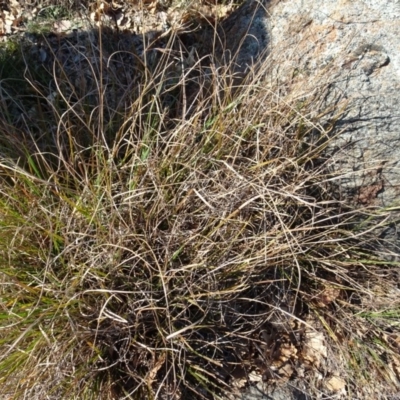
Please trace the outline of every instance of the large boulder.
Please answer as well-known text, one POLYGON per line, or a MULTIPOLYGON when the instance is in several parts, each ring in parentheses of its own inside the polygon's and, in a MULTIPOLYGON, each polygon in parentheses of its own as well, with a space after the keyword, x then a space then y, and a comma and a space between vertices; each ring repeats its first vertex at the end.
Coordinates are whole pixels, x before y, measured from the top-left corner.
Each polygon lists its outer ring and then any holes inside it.
POLYGON ((269 2, 263 1, 246 1, 225 20, 218 27, 214 54, 219 64, 228 65, 234 73, 242 77, 248 72, 250 67, 256 62, 265 59, 270 41, 270 32, 267 6, 269 2))
MULTIPOLYGON (((259 69, 266 71, 264 82, 276 88, 277 81, 283 96, 292 94, 299 99, 299 105, 312 91, 319 90, 325 94, 323 104, 315 104, 316 116, 324 108, 328 111, 318 122, 335 123, 327 142, 327 152, 331 170, 335 172, 337 186, 348 203, 355 207, 365 207, 375 211, 380 210, 390 222, 377 233, 376 248, 387 259, 399 261, 400 257, 400 24, 400 1, 354 0, 350 1, 312 0, 247 0, 242 7, 225 21, 220 28, 225 45, 224 55, 237 53, 235 71, 248 72, 250 64, 258 62, 259 69), (249 10, 253 11, 253 18, 249 18, 249 10)), ((306 399, 308 395, 285 388, 273 394, 268 388, 262 395, 249 391, 241 398, 248 400, 273 398, 306 399)))
MULTIPOLYGON (((331 159, 331 166, 340 176, 337 181, 344 198, 356 205, 378 207, 390 211, 393 222, 381 235, 394 259, 398 259, 400 238, 396 228, 400 199, 400 3, 365 0, 332 2, 328 0, 248 0, 220 26, 220 33, 225 49, 224 56, 236 54, 234 70, 241 73, 249 71, 249 66, 258 61, 262 69, 268 62, 268 78, 276 88, 276 80, 285 93, 294 93, 298 98, 315 90, 326 91, 325 108, 333 110, 325 116, 327 121, 338 115, 328 148, 331 159)), ((321 105, 316 106, 316 113, 321 112, 321 105)))
MULTIPOLYGON (((338 108, 343 107, 344 114, 339 117, 336 127, 343 131, 334 141, 331 147, 338 150, 335 155, 336 167, 342 174, 341 185, 356 202, 365 205, 379 205, 385 207, 394 207, 399 196, 400 184, 400 111, 398 106, 400 99, 400 3, 368 1, 363 0, 334 2, 330 1, 295 0, 278 2, 269 8, 272 40, 270 46, 272 64, 279 79, 292 86, 303 87, 305 91, 315 87, 323 90, 329 86, 330 93, 340 92, 342 101, 338 108)), ((338 98, 327 93, 327 101, 338 98)))
POLYGON ((378 207, 383 211, 390 211, 390 223, 380 233, 377 248, 386 259, 399 260, 400 250, 399 216, 400 190, 400 3, 362 0, 333 2, 326 0, 294 0, 277 2, 269 8, 269 20, 271 28, 270 61, 274 67, 276 77, 292 88, 303 88, 304 92, 314 89, 327 91, 326 106, 336 105, 334 112, 343 111, 336 124, 335 137, 329 146, 333 169, 341 176, 338 182, 344 197, 356 205, 378 207), (340 95, 340 104, 332 104, 340 95))
POLYGON ((343 131, 334 141, 332 148, 336 148, 335 160, 343 175, 341 184, 358 204, 379 205, 392 208, 399 197, 400 185, 400 110, 398 106, 400 99, 400 2, 380 2, 363 0, 334 2, 326 0, 298 0, 286 1, 248 0, 220 26, 221 41, 225 50, 222 54, 231 57, 236 54, 235 70, 248 71, 249 66, 256 61, 265 62, 267 54, 273 79, 278 79, 286 90, 306 93, 314 89, 327 90, 327 108, 330 100, 338 102, 338 96, 332 94, 339 91, 342 102, 336 108, 344 111, 335 127, 343 131))

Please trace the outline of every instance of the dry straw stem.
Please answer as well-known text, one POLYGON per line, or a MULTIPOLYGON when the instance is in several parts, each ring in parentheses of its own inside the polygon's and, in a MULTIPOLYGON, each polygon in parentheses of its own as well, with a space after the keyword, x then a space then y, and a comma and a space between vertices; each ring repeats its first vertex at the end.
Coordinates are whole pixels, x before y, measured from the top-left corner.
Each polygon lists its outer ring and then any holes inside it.
MULTIPOLYGON (((258 370, 267 379, 278 377, 279 371, 270 368, 284 350, 269 350, 261 357, 257 349, 273 346, 263 337, 276 338, 289 332, 299 355, 309 328, 330 334, 332 363, 340 366, 348 377, 357 377, 356 384, 372 378, 393 381, 391 374, 381 375, 379 345, 394 357, 393 345, 363 340, 373 312, 379 312, 389 305, 387 296, 378 292, 385 286, 391 289, 394 264, 377 261, 370 249, 375 228, 385 222, 384 215, 373 209, 353 209, 339 197, 334 178, 323 155, 337 115, 328 122, 323 110, 314 107, 324 95, 323 87, 309 96, 283 95, 275 85, 262 77, 268 70, 268 63, 234 89, 222 69, 210 68, 212 86, 183 105, 182 92, 192 78, 201 89, 202 63, 196 62, 190 71, 175 68, 173 42, 154 64, 145 58, 137 69, 136 89, 108 72, 113 55, 105 57, 96 45, 90 49, 91 67, 86 70, 90 92, 79 97, 71 77, 75 74, 55 59, 47 85, 38 81, 28 63, 25 78, 27 97, 5 96, 1 99, 0 138, 8 152, 2 152, 0 167, 0 321, 0 386, 7 398, 58 399, 203 399, 222 398, 232 390, 238 368, 246 375, 258 370), (34 99, 36 125, 27 124, 34 99), (112 103, 115 93, 124 93, 125 102, 112 103), (9 145, 16 137, 21 145, 16 149, 9 145), (379 295, 380 308, 369 301, 379 295), (362 371, 366 362, 377 367, 362 371), (19 114, 11 105, 18 104, 19 114)), ((383 325, 375 325, 379 336, 383 325)))

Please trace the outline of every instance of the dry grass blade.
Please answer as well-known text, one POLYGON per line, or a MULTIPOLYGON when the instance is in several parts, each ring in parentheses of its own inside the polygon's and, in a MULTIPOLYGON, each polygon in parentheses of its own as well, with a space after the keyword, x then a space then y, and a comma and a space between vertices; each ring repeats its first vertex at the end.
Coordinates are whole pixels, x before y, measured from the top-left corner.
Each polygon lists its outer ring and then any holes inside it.
MULTIPOLYGON (((384 374, 393 386, 398 368, 398 338, 395 333, 383 333, 382 310, 392 300, 397 305, 392 277, 396 266, 374 256, 374 230, 386 222, 384 213, 373 209, 354 209, 340 198, 325 153, 337 115, 330 110, 315 109, 325 95, 322 89, 300 98, 290 93, 284 96, 265 79, 268 64, 238 84, 224 68, 204 64, 211 59, 195 59, 189 66, 179 35, 171 37, 167 48, 133 52, 120 41, 117 48, 107 32, 95 32, 57 43, 49 39, 41 44, 50 57, 38 68, 29 67, 30 51, 22 47, 27 72, 16 91, 14 76, 3 77, 0 107, 0 385, 7 398, 96 399, 208 399, 225 398, 240 379, 287 379, 310 370, 328 368, 327 356, 340 347, 331 363, 348 360, 344 373, 365 380, 362 363, 380 359, 383 347, 389 355, 391 367, 384 372, 378 368, 369 372, 373 377, 384 374), (386 285, 392 291, 379 295, 382 305, 375 311, 368 301, 386 285), (358 354, 367 335, 369 353, 358 354), (365 333, 373 323, 376 333, 365 333)), ((325 390, 343 390, 343 377, 332 376, 325 390)))

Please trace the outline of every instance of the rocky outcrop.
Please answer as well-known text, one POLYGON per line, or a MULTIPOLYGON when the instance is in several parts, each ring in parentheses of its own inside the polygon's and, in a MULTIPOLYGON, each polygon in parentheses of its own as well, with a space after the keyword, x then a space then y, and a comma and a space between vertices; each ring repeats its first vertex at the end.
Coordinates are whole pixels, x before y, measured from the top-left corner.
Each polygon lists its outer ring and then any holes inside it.
MULTIPOLYGON (((283 90, 295 93, 299 98, 314 90, 326 91, 325 108, 333 107, 329 117, 340 112, 329 148, 332 168, 339 174, 338 183, 343 195, 355 205, 380 207, 384 210, 391 210, 392 217, 396 222, 400 201, 400 93, 400 2, 378 2, 366 0, 332 2, 327 0, 299 0, 285 1, 249 0, 223 23, 221 29, 226 49, 224 55, 237 53, 235 70, 246 71, 254 60, 269 65, 268 72, 271 79, 278 80, 283 90)), ((400 241, 393 224, 390 229, 392 244, 400 241)), ((393 257, 400 251, 392 247, 393 257)), ((387 235, 382 231, 384 240, 387 235)))
POLYGON ((331 148, 335 150, 336 168, 342 172, 341 186, 360 204, 377 205, 394 208, 400 193, 400 111, 398 107, 400 95, 400 4, 396 2, 385 4, 366 0, 333 2, 321 0, 267 1, 250 0, 223 22, 220 31, 226 54, 238 54, 235 60, 237 69, 243 71, 256 60, 264 62, 267 53, 272 75, 289 91, 305 92, 329 87, 326 102, 327 107, 333 105, 328 102, 339 97, 332 94, 340 92, 342 113, 335 127, 343 131, 333 142, 331 148))
POLYGON ((270 40, 270 31, 268 15, 268 11, 269 1, 246 1, 224 21, 220 25, 217 30, 217 44, 213 52, 219 63, 230 66, 235 73, 243 76, 255 62, 264 60, 267 54, 268 47, 270 40))
MULTIPOLYGON (((335 150, 335 167, 342 174, 341 185, 356 202, 365 205, 377 205, 385 207, 393 207, 400 195, 400 111, 398 107, 400 91, 400 3, 389 4, 364 0, 332 2, 322 1, 281 1, 270 9, 270 18, 272 42, 271 47, 271 61, 275 66, 275 73, 285 82, 305 89, 329 87, 330 93, 339 91, 344 112, 337 122, 336 128, 344 131, 332 143, 331 148, 335 150)), ((328 95, 327 102, 335 97, 328 95)))
MULTIPOLYGON (((333 2, 329 0, 295 0, 265 1, 249 0, 222 24, 223 38, 231 37, 226 43, 227 50, 222 54, 238 52, 236 70, 248 71, 248 67, 256 59, 259 67, 267 71, 266 85, 270 81, 278 82, 283 94, 294 93, 300 100, 316 89, 325 93, 324 104, 316 105, 316 115, 323 108, 328 110, 325 116, 326 122, 335 120, 334 128, 330 133, 327 151, 331 169, 335 172, 337 185, 344 199, 354 206, 362 206, 381 211, 390 222, 378 232, 376 248, 386 259, 399 261, 400 257, 400 41, 400 5, 399 1, 381 2, 370 0, 345 0, 333 2), (249 18, 247 13, 239 10, 253 10, 254 18, 249 18), (250 43, 238 47, 236 43, 250 43), (249 35, 243 37, 245 30, 249 35)), ((258 397, 250 391, 242 397, 247 400, 251 399, 282 398, 281 394, 265 393, 258 397)), ((297 394, 286 387, 283 398, 308 398, 305 393, 297 394)))
POLYGON ((386 259, 399 260, 400 250, 399 216, 400 194, 400 90, 400 2, 378 2, 365 0, 333 2, 329 1, 296 0, 292 1, 281 1, 270 8, 271 39, 271 62, 276 76, 291 87, 302 88, 305 92, 311 90, 327 90, 326 106, 332 106, 333 99, 341 98, 340 104, 336 104, 335 112, 341 111, 342 115, 338 119, 333 134, 337 135, 329 146, 332 168, 339 174, 338 183, 343 195, 355 205, 378 207, 383 211, 389 211, 390 224, 380 232, 378 249, 386 259))

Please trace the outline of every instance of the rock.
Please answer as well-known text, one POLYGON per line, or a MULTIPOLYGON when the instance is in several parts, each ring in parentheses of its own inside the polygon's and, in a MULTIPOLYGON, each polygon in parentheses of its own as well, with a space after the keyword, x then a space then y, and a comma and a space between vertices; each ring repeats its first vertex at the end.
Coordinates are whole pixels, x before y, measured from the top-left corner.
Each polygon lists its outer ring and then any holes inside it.
POLYGON ((332 376, 332 377, 328 379, 326 383, 326 387, 332 392, 338 393, 339 392, 343 392, 343 390, 345 394, 344 388, 345 390, 346 382, 341 378, 336 376, 332 376))
MULTIPOLYGON (((399 218, 400 192, 400 91, 400 2, 387 3, 364 0, 334 2, 327 0, 282 0, 278 1, 248 0, 221 24, 219 31, 221 38, 220 46, 226 51, 219 50, 226 62, 234 61, 233 70, 242 77, 256 60, 264 67, 267 54, 269 79, 279 83, 287 92, 296 92, 297 97, 305 96, 313 90, 326 90, 325 107, 335 106, 328 117, 332 117, 335 113, 342 112, 338 119, 330 141, 331 168, 339 174, 338 186, 344 197, 355 205, 368 206, 391 210, 391 218, 395 221, 399 218)), ((386 248, 386 257, 392 260, 399 259, 400 251, 400 234, 395 222, 382 231, 380 239, 386 248)))
POLYGON ((389 217, 393 222, 380 232, 379 242, 375 247, 386 259, 400 260, 400 236, 398 227, 400 191, 400 111, 398 106, 400 97, 400 2, 383 3, 365 0, 332 2, 327 0, 314 1, 310 0, 280 1, 268 10, 271 29, 270 60, 276 77, 294 90, 303 90, 305 94, 311 90, 327 90, 326 106, 336 105, 334 113, 342 108, 343 113, 339 118, 332 136, 337 135, 330 143, 331 167, 341 176, 338 185, 345 198, 355 205, 376 207, 391 211, 389 217), (340 95, 341 104, 333 104, 340 95))
MULTIPOLYGON (((250 71, 249 67, 255 62, 267 71, 265 82, 276 88, 276 81, 285 93, 295 93, 299 99, 316 89, 326 92, 323 107, 332 109, 326 116, 326 122, 337 116, 335 126, 330 135, 327 151, 330 158, 330 167, 338 174, 337 185, 345 199, 353 205, 383 210, 392 222, 378 233, 375 248, 385 259, 400 260, 400 143, 400 1, 379 2, 372 0, 344 0, 340 1, 322 0, 291 0, 269 1, 248 0, 222 24, 220 29, 222 54, 226 61, 236 60, 232 70, 243 75, 250 71)), ((265 399, 295 399, 306 398, 303 393, 293 391, 288 387, 280 389, 274 393, 271 389, 263 394, 255 387, 251 387, 241 396, 242 400, 265 399)), ((344 380, 334 377, 327 383, 330 390, 341 391, 344 387, 344 380)), ((322 105, 316 105, 316 116, 322 105)))
POLYGON ((311 396, 289 385, 283 386, 276 386, 272 385, 268 386, 261 383, 256 386, 250 386, 243 395, 234 399, 235 400, 311 400, 311 396))
POLYGON ((226 65, 230 65, 232 71, 237 74, 243 76, 256 61, 261 61, 266 58, 268 46, 270 39, 270 30, 267 10, 271 2, 266 0, 259 1, 247 1, 220 24, 218 29, 217 44, 214 53, 220 64, 226 65))
MULTIPOLYGON (((400 191, 400 112, 397 105, 400 100, 400 11, 400 3, 387 4, 365 0, 333 2, 329 1, 296 0, 291 2, 282 1, 270 8, 270 18, 272 43, 271 62, 276 65, 275 73, 287 81, 295 73, 297 78, 290 84, 304 87, 304 92, 313 88, 330 86, 331 93, 340 93, 345 111, 338 121, 336 132, 344 130, 332 143, 331 148, 335 163, 333 167, 343 175, 339 185, 357 204, 388 207, 397 201, 400 191)), ((327 96, 327 106, 329 102, 338 96, 327 96)))

